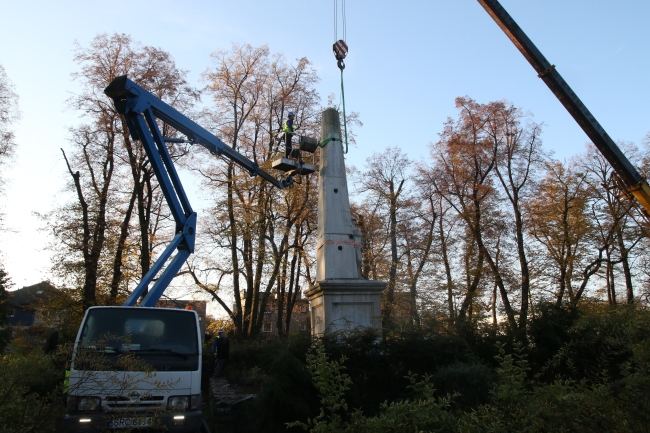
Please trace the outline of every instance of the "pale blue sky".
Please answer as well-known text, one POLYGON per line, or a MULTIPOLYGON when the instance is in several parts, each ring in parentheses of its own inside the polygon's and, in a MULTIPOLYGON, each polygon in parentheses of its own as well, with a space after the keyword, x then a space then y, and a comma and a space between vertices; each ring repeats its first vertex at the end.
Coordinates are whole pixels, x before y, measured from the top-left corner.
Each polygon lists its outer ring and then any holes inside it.
MULTIPOLYGON (((36 231, 39 225, 32 212, 46 212, 56 201, 66 198, 60 193, 63 183, 68 181, 59 148, 66 148, 67 128, 78 121, 75 113, 65 110, 65 99, 77 89, 69 77, 76 67, 72 60, 74 39, 85 45, 98 33, 127 33, 142 44, 159 47, 171 53, 179 67, 190 71, 189 80, 200 88, 199 76, 209 65, 209 52, 229 48, 230 43, 268 44, 272 52, 282 52, 290 59, 306 56, 314 63, 322 80, 318 87, 324 101, 328 94, 339 91, 339 72, 330 48, 333 41, 333 0, 188 1, 184 3, 169 1, 17 1, 2 0, 0 35, 0 60, 20 96, 22 120, 17 128, 18 160, 8 174, 11 180, 4 200, 8 227, 15 231, 2 236, 0 246, 7 271, 18 287, 39 282, 48 276, 48 253, 43 251, 47 235, 36 231)), ((358 130, 358 146, 349 150, 348 163, 361 167, 368 156, 389 146, 400 146, 417 161, 427 157, 427 143, 435 141, 447 116, 455 116, 454 97, 467 95, 482 103, 504 98, 534 114, 536 121, 545 123, 543 139, 546 148, 554 150, 558 158, 567 158, 581 151, 588 139, 476 0, 439 0, 402 2, 347 0, 347 41, 350 48, 345 71, 346 109, 360 112, 364 127, 358 130)), ((650 39, 650 2, 646 0, 501 0, 508 11, 561 74, 614 139, 639 143, 649 130, 650 96, 648 46, 650 39)), ((196 192, 192 185, 187 185, 190 195, 196 192)))

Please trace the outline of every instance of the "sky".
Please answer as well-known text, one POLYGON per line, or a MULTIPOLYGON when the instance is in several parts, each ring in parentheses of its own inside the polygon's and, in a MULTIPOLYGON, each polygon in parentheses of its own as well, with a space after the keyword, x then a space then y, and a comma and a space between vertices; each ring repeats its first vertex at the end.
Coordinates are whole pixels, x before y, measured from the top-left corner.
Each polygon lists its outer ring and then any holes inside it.
MULTIPOLYGON (((18 94, 22 119, 16 126, 17 157, 5 174, 9 184, 0 200, 6 212, 4 232, 0 234, 0 260, 17 288, 49 279, 50 253, 45 248, 50 239, 37 215, 68 199, 62 188, 69 179, 60 149, 68 149, 68 129, 80 122, 78 115, 66 107, 66 100, 80 89, 70 76, 78 67, 73 60, 74 41, 85 47, 98 33, 125 33, 144 45, 154 46, 169 52, 194 86, 202 88, 201 73, 211 65, 209 53, 235 44, 268 45, 272 53, 283 53, 288 60, 306 57, 312 62, 322 81, 316 86, 325 104, 328 94, 340 94, 340 75, 332 51, 332 43, 343 35, 341 17, 334 35, 334 0, 199 0, 184 2, 157 0, 95 2, 86 0, 34 1, 0 0, 2 15, 0 30, 0 61, 18 94)), ((454 98, 466 95, 481 103, 504 99, 534 115, 534 121, 544 124, 543 143, 558 159, 567 159, 583 151, 588 138, 476 0, 441 0, 390 2, 382 0, 346 0, 346 41, 349 47, 344 74, 346 109, 359 113, 364 126, 356 129, 358 146, 351 148, 345 163, 362 169, 367 159, 389 146, 398 146, 415 161, 427 161, 429 143, 436 141, 446 118, 456 116, 454 98)), ((650 61, 647 48, 650 41, 650 2, 646 0, 500 0, 502 4, 573 89, 614 140, 639 144, 650 130, 650 61)), ((183 178, 191 201, 202 199, 197 180, 186 174, 183 178)))

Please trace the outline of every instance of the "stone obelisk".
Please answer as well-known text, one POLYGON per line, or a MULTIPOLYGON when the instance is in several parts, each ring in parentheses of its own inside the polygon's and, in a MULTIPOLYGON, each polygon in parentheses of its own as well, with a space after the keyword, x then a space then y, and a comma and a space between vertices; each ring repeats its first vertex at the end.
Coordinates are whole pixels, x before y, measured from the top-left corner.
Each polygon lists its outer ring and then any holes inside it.
POLYGON ((351 214, 343 151, 339 114, 336 109, 330 108, 322 112, 321 140, 332 139, 321 149, 318 188, 318 232, 316 284, 304 293, 310 301, 312 315, 311 320, 312 335, 321 335, 326 332, 364 328, 375 328, 381 331, 381 292, 386 288, 386 283, 367 280, 360 277, 361 247, 361 232, 354 226, 351 214))

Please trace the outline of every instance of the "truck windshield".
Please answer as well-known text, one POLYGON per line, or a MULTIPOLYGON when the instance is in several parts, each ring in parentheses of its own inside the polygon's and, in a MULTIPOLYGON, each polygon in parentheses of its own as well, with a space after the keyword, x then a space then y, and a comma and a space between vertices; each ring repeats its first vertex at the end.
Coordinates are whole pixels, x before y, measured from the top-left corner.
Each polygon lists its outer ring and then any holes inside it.
POLYGON ((126 353, 133 354, 143 358, 155 368, 172 368, 193 369, 198 360, 198 340, 196 319, 194 314, 185 310, 151 309, 129 307, 125 308, 96 308, 89 310, 81 332, 79 349, 100 352, 110 357, 126 353))

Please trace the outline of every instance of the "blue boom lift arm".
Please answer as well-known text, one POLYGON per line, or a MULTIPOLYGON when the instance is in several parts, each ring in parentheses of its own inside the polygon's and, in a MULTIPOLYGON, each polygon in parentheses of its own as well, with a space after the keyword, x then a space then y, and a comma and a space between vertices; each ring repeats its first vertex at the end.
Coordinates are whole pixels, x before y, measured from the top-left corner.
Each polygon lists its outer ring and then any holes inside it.
POLYGON ((212 153, 224 156, 247 170, 251 176, 260 176, 277 187, 282 189, 293 184, 291 175, 283 181, 275 178, 246 157, 224 143, 218 138, 158 98, 123 75, 114 79, 104 91, 106 95, 113 99, 116 110, 125 117, 131 137, 141 142, 149 159, 157 179, 176 223, 176 235, 123 305, 133 307, 176 249, 177 253, 138 306, 149 307, 154 306, 194 249, 197 213, 192 210, 167 148, 165 142, 184 142, 184 140, 172 139, 163 137, 156 122, 157 118, 185 135, 191 143, 202 145, 212 153))

